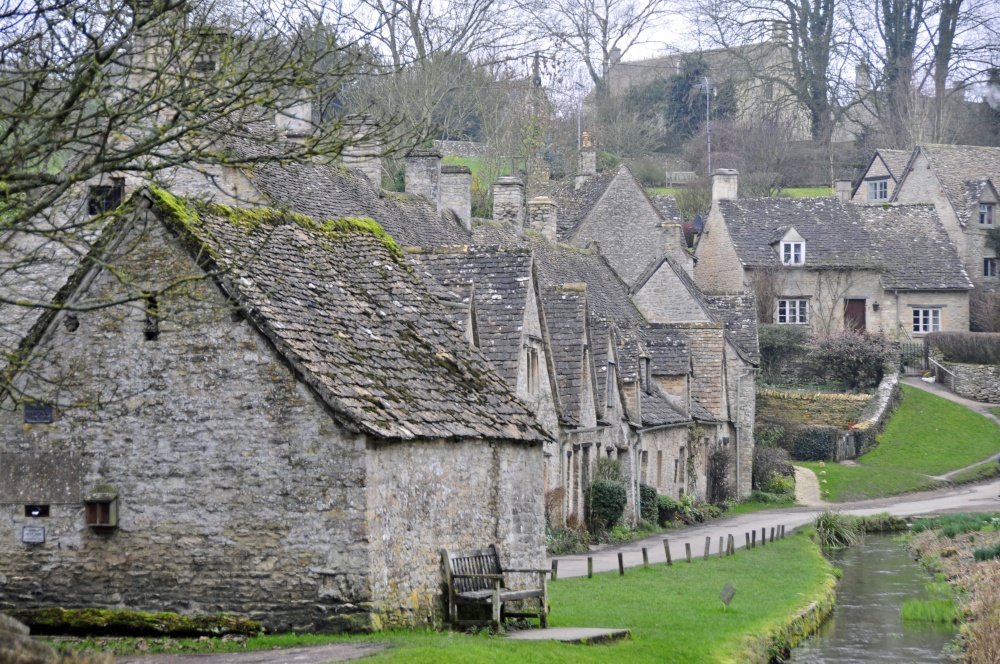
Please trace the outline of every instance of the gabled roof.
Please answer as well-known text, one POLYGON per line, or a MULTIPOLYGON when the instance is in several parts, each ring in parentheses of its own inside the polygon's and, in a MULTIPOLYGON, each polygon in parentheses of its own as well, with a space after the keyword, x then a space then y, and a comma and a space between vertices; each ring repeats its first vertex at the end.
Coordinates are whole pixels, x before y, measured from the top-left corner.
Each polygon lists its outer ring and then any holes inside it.
POLYGON ((771 243, 791 226, 805 239, 805 269, 866 269, 880 273, 884 288, 906 290, 968 290, 971 285, 955 250, 932 206, 865 206, 845 205, 834 197, 792 199, 741 199, 737 201, 720 201, 719 205, 739 259, 746 268, 782 266, 779 254, 771 243))
POLYGON ((585 288, 573 289, 544 289, 541 295, 543 316, 552 361, 555 371, 557 397, 559 401, 562 419, 572 425, 579 425, 582 412, 582 395, 585 391, 582 383, 585 375, 584 364, 586 360, 585 345, 587 341, 587 300, 585 288))
POLYGON ((207 270, 220 270, 222 288, 344 424, 382 438, 411 439, 474 437, 536 441, 546 439, 526 407, 515 397, 482 354, 469 346, 450 322, 442 306, 429 293, 390 238, 371 220, 343 220, 318 223, 307 217, 265 210, 244 211, 185 203, 162 191, 147 194, 155 209, 203 259, 207 270))
POLYGON ((670 401, 657 387, 648 392, 644 389, 640 389, 640 401, 641 423, 643 427, 652 427, 691 422, 692 418, 687 415, 670 401))
POLYGON ((1000 147, 993 147, 958 145, 923 144, 918 145, 911 160, 915 159, 918 153, 923 154, 928 160, 958 216, 960 223, 966 225, 978 211, 978 188, 988 180, 1000 181, 1000 147))
POLYGON ((895 182, 899 182, 904 172, 912 154, 912 151, 907 150, 881 149, 876 150, 873 160, 876 158, 880 158, 895 182))
POLYGON ((728 295, 703 295, 705 304, 716 320, 724 322, 727 336, 745 354, 747 359, 754 365, 759 365, 760 361, 756 307, 755 299, 752 293, 728 295))
POLYGON ((691 359, 687 341, 675 333, 673 328, 659 324, 643 324, 638 330, 646 353, 650 359, 650 371, 653 376, 667 376, 686 375, 691 371, 691 359))
POLYGON ((587 216, 600 199, 618 173, 617 169, 613 171, 606 171, 586 179, 578 189, 574 178, 567 178, 557 181, 552 181, 546 186, 541 187, 540 194, 548 196, 557 202, 557 233, 561 237, 570 235, 573 231, 587 216))
POLYGON ((407 259, 423 279, 448 289, 455 289, 463 294, 462 302, 467 305, 471 303, 470 296, 474 290, 477 331, 480 349, 491 361, 499 374, 513 390, 516 385, 525 310, 528 298, 533 296, 529 289, 532 271, 532 258, 530 249, 525 248, 503 251, 457 248, 444 248, 431 252, 408 252, 407 259))

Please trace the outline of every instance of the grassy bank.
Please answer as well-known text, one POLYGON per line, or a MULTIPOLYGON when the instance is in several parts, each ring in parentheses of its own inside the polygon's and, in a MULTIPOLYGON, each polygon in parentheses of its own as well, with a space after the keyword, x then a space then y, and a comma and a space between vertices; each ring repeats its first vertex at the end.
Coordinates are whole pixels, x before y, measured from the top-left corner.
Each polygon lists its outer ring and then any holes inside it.
MULTIPOLYGON (((1000 426, 987 418, 965 407, 919 389, 903 385, 903 402, 890 420, 884 432, 878 438, 878 447, 857 459, 858 467, 827 463, 824 468, 813 462, 800 463, 818 473, 825 471, 821 488, 830 492, 825 498, 832 501, 861 500, 941 487, 946 484, 930 477, 968 466, 1000 452, 1000 426)), ((988 474, 985 468, 975 472, 988 474)))
MULTIPOLYGON (((550 584, 552 626, 619 627, 631 629, 632 640, 615 645, 597 646, 514 642, 492 636, 434 632, 381 634, 362 637, 275 636, 245 641, 197 640, 173 640, 171 650, 185 652, 260 649, 343 640, 388 642, 390 648, 371 659, 386 662, 495 662, 502 663, 543 662, 605 662, 612 658, 632 662, 765 662, 774 641, 788 639, 804 625, 810 626, 819 619, 817 607, 832 603, 833 569, 819 551, 813 530, 749 551, 741 551, 729 558, 629 569, 623 578, 616 573, 598 574, 592 579, 562 579, 550 584), (731 582, 737 592, 728 610, 724 610, 718 594, 726 582, 731 582), (793 617, 804 614, 792 629, 793 617)), ((119 640, 119 653, 135 652, 137 640, 119 640)), ((162 644, 146 640, 140 652, 164 651, 162 644)))

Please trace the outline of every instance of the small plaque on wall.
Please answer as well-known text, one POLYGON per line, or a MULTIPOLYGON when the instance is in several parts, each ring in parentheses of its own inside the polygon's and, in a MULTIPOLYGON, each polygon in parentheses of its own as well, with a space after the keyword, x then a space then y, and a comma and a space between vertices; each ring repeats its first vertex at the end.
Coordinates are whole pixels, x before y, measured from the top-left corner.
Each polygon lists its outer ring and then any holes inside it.
POLYGON ((51 405, 39 404, 34 404, 24 403, 24 422, 33 424, 36 423, 53 423, 54 419, 54 410, 51 405))
POLYGON ((22 529, 22 542, 28 544, 41 544, 45 543, 45 527, 31 527, 27 526, 22 529))

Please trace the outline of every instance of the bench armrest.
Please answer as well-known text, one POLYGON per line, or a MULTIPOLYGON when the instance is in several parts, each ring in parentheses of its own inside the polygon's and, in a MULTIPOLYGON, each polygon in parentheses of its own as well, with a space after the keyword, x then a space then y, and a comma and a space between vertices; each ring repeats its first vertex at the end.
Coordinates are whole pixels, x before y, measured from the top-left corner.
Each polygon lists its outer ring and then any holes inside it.
POLYGON ((499 574, 468 574, 455 573, 451 574, 451 578, 481 578, 490 579, 503 580, 503 575, 499 574))
POLYGON ((506 568, 502 571, 506 572, 521 573, 533 573, 548 574, 553 571, 550 569, 524 568, 506 568))

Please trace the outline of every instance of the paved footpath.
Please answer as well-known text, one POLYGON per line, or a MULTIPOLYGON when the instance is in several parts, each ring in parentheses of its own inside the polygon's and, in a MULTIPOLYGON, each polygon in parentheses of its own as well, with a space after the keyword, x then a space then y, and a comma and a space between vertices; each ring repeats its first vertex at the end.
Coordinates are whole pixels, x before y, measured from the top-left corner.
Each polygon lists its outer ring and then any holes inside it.
POLYGON ((855 515, 868 515, 887 512, 897 516, 910 516, 937 513, 972 511, 1000 511, 1000 500, 998 496, 998 482, 990 483, 907 495, 899 497, 847 503, 831 503, 827 506, 780 508, 719 519, 704 525, 668 532, 622 545, 610 546, 584 554, 558 557, 558 578, 578 577, 587 575, 587 558, 592 556, 594 572, 618 570, 618 553, 622 552, 624 567, 635 567, 642 564, 642 547, 647 548, 650 563, 664 563, 666 559, 662 540, 668 539, 672 558, 675 562, 685 558, 685 543, 690 543, 693 558, 704 555, 705 537, 711 537, 710 555, 717 556, 720 537, 734 536, 737 548, 745 547, 745 534, 755 530, 759 541, 762 528, 766 528, 769 537, 771 527, 785 526, 787 533, 812 521, 826 508, 855 515))

